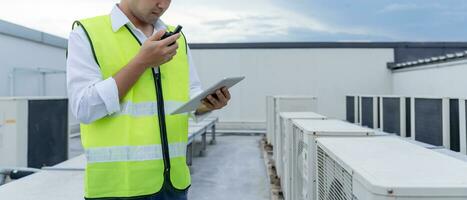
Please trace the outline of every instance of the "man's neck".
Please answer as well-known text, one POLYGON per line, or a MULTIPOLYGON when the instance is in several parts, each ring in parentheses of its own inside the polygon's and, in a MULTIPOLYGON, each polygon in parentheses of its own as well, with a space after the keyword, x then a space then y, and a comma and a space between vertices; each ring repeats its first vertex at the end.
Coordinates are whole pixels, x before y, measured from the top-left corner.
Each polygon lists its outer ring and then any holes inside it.
POLYGON ((117 5, 120 9, 127 17, 134 26, 142 31, 147 35, 152 35, 152 32, 154 28, 154 25, 151 23, 147 23, 139 19, 132 13, 127 4, 123 3, 121 4, 117 4, 117 5))

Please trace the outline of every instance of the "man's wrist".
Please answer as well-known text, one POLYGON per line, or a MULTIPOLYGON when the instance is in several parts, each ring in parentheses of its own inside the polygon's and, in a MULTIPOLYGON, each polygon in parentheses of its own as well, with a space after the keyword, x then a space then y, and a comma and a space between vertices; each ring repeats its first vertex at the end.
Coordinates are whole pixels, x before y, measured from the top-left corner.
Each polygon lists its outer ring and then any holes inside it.
POLYGON ((147 63, 141 60, 144 60, 137 56, 133 58, 130 62, 131 65, 139 69, 144 71, 150 64, 147 63))

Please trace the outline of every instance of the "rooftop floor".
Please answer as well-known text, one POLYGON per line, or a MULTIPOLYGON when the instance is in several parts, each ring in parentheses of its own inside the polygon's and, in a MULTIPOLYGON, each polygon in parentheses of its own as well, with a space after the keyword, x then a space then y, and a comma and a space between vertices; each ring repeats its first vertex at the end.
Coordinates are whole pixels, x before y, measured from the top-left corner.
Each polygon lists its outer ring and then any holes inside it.
POLYGON ((217 137, 217 144, 209 146, 205 157, 199 157, 194 159, 192 169, 192 185, 189 194, 189 199, 194 200, 236 200, 240 199, 245 200, 264 200, 269 199, 269 184, 267 178, 266 168, 263 160, 262 160, 259 142, 261 138, 260 136, 231 136, 227 135, 217 137))
MULTIPOLYGON (((216 200, 220 199, 225 200, 235 199, 250 200, 262 200, 270 199, 270 190, 268 182, 266 168, 261 156, 260 144, 261 136, 233 135, 218 135, 216 144, 208 146, 205 157, 195 157, 191 166, 192 174, 192 185, 189 191, 189 200, 216 200)), ((74 157, 83 153, 79 138, 72 138, 70 142, 70 157, 74 157)))

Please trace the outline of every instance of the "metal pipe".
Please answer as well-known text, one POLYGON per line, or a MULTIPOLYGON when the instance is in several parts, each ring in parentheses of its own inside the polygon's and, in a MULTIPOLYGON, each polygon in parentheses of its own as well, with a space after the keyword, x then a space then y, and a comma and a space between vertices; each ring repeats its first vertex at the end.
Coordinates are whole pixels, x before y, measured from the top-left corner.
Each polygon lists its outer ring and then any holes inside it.
POLYGON ((42 85, 41 90, 41 95, 44 96, 46 95, 46 80, 45 78, 46 72, 41 72, 41 81, 42 85))
POLYGON ((0 167, 0 174, 5 173, 10 173, 12 171, 16 170, 21 171, 25 171, 38 172, 41 170, 36 168, 19 167, 0 167))
POLYGON ((40 170, 49 171, 83 171, 86 169, 82 168, 58 168, 48 167, 44 167, 40 170))
POLYGON ((10 96, 14 96, 15 90, 15 82, 14 69, 12 73, 11 71, 8 76, 10 85, 10 92, 9 90, 10 96))

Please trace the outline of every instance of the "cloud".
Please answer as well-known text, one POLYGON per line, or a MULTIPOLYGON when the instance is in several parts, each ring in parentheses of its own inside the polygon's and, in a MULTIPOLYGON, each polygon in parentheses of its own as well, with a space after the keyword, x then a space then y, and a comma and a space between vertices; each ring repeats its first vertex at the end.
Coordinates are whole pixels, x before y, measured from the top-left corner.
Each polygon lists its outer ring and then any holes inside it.
MULTIPOLYGON (((227 6, 214 9, 206 6, 199 6, 193 3, 188 10, 186 7, 174 7, 164 18, 170 23, 183 23, 185 32, 189 36, 190 41, 198 43, 221 42, 237 42, 260 41, 266 41, 269 39, 272 41, 296 41, 300 38, 307 38, 301 37, 291 31, 299 29, 302 30, 299 34, 305 34, 320 33, 318 35, 324 35, 328 34, 335 35, 356 35, 364 38, 365 36, 379 34, 366 28, 358 27, 353 27, 333 26, 313 17, 307 15, 290 9, 286 9, 276 4, 264 4, 261 9, 255 8, 251 9, 232 9, 227 6)), ((381 37, 387 37, 383 33, 381 37)))
POLYGON ((42 31, 63 37, 68 37, 73 21, 79 19, 108 13, 114 4, 120 0, 82 0, 78 1, 74 0, 43 0, 39 1, 27 0, 17 0, 13 1, 5 0, 0 0, 0 19, 8 21, 42 31))
POLYGON ((406 11, 421 9, 419 8, 421 7, 417 5, 412 3, 404 4, 398 3, 394 3, 396 4, 391 4, 386 6, 378 12, 383 13, 393 12, 406 11))
MULTIPOLYGON (((418 40, 422 37, 431 40, 424 32, 431 30, 435 32, 442 32, 447 40, 454 35, 451 31, 466 33, 458 28, 460 24, 464 24, 466 14, 461 14, 467 7, 463 0, 453 0, 452 4, 441 4, 435 0, 415 0, 408 2, 400 0, 394 0, 393 3, 359 1, 351 7, 342 6, 339 0, 328 0, 300 2, 291 6, 287 0, 245 0, 227 1, 205 0, 178 0, 172 2, 172 6, 163 17, 164 21, 174 25, 180 24, 184 26, 184 30, 190 42, 245 42, 268 41, 284 41, 363 40, 418 40), (429 23, 420 23, 427 19, 426 15, 432 16, 429 23), (361 9, 371 11, 363 13, 361 9)), ((120 0, 43 0, 39 1, 27 0, 0 0, 0 18, 15 23, 67 38, 71 28, 71 24, 74 20, 109 13, 112 6, 120 0)))
POLYGON ((411 11, 430 10, 451 10, 454 8, 451 6, 447 6, 447 7, 435 2, 436 3, 430 2, 425 2, 420 4, 414 3, 395 3, 387 5, 385 7, 378 11, 378 13, 383 13, 404 12, 411 11))

